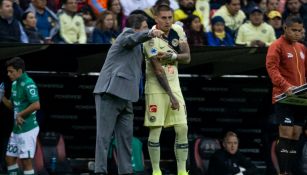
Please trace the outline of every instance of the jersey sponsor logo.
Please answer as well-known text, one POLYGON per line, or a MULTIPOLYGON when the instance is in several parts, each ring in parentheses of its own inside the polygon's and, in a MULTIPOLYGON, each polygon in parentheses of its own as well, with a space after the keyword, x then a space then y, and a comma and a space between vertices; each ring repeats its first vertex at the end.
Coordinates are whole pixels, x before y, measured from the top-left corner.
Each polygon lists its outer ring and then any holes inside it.
POLYGON ((155 48, 151 48, 150 52, 152 55, 156 55, 157 53, 157 49, 155 48))
POLYGON ((266 29, 263 29, 261 32, 265 34, 267 31, 266 29))
POLYGON ((36 96, 37 94, 36 95, 36 90, 34 89, 30 89, 29 91, 32 96, 36 96))
POLYGON ((300 55, 301 59, 305 60, 303 59, 305 59, 305 54, 301 51, 300 50, 300 55))
POLYGON ((150 116, 149 119, 150 122, 155 122, 156 121, 156 117, 154 116, 150 116))
POLYGON ((157 105, 150 105, 149 108, 149 112, 151 112, 156 113, 157 111, 157 105))
POLYGON ((172 45, 175 47, 177 47, 179 43, 178 39, 173 39, 172 41, 172 45))
POLYGON ((19 149, 19 154, 24 154, 24 151, 20 150, 19 149))
POLYGON ((294 57, 292 53, 287 53, 287 57, 289 58, 293 58, 294 57))

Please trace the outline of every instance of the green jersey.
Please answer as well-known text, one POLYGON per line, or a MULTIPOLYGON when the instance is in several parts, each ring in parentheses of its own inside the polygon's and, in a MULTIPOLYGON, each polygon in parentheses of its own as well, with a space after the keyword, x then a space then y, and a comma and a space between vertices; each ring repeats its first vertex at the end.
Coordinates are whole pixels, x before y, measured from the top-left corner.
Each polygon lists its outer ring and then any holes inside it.
MULTIPOLYGON (((173 24, 171 28, 167 37, 159 38, 153 38, 143 44, 145 58, 146 64, 146 77, 145 90, 145 94, 166 93, 158 81, 156 77, 150 61, 152 57, 156 56, 159 51, 165 52, 180 53, 180 49, 179 44, 181 42, 186 42, 186 36, 181 26, 173 24)), ((168 80, 172 92, 181 92, 178 74, 178 65, 177 61, 170 63, 162 63, 162 67, 164 70, 168 80)), ((154 25, 153 28, 157 28, 154 25)))
MULTIPOLYGON (((16 114, 19 113, 25 109, 33 103, 39 101, 39 99, 38 90, 36 85, 32 79, 25 73, 23 73, 19 78, 12 83, 11 97, 11 101, 13 106, 14 112, 14 117, 16 120, 16 114)), ((16 122, 15 122, 13 130, 13 132, 17 134, 22 133, 29 131, 38 126, 38 124, 36 120, 36 111, 35 111, 27 116, 24 116, 25 121, 21 126, 17 126, 16 122)))

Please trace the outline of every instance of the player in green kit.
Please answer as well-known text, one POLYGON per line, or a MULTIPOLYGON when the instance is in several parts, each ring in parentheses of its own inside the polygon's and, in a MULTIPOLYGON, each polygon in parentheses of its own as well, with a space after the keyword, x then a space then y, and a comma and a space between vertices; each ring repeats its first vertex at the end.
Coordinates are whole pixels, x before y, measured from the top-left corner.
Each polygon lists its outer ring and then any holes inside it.
POLYGON ((184 99, 181 91, 178 74, 178 63, 186 64, 190 63, 190 51, 185 34, 182 27, 173 23, 173 11, 168 5, 162 4, 156 8, 155 20, 157 24, 152 28, 164 31, 164 36, 161 38, 154 38, 143 44, 146 61, 146 73, 145 96, 146 109, 145 116, 145 126, 149 127, 148 149, 153 170, 153 175, 161 175, 162 173, 159 166, 160 158, 160 145, 159 141, 162 127, 174 127, 176 135, 174 148, 177 162, 177 167, 178 175, 187 175, 186 166, 186 162, 188 154, 188 140, 187 136, 188 132, 187 120, 187 116, 184 99))
POLYGON ((14 111, 14 117, 15 121, 12 133, 11 134, 7 148, 6 156, 6 160, 8 168, 8 175, 18 175, 19 173, 18 166, 16 162, 18 157, 21 161, 24 175, 34 175, 34 170, 32 164, 32 160, 34 156, 36 147, 36 141, 39 130, 38 124, 36 120, 36 111, 40 109, 40 105, 38 92, 37 87, 33 80, 25 72, 25 62, 20 58, 16 57, 11 59, 6 62, 7 73, 12 82, 11 96, 10 100, 3 96, 2 101, 5 106, 14 111))

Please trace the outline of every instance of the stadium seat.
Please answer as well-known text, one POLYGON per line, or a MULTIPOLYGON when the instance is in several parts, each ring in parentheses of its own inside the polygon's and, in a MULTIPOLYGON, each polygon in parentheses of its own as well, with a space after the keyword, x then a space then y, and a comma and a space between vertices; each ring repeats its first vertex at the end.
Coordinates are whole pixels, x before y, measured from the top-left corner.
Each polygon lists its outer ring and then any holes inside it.
POLYGON ((211 138, 198 138, 195 140, 194 147, 194 159, 196 166, 196 168, 201 172, 199 173, 203 175, 207 173, 210 158, 216 150, 221 149, 221 147, 220 143, 217 139, 211 138))

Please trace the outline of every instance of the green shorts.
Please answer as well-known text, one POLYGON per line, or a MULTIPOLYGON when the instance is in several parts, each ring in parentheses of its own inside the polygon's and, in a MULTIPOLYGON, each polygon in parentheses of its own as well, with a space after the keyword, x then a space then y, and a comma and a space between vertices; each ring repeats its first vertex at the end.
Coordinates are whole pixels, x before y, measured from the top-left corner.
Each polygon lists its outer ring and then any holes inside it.
POLYGON ((144 125, 149 127, 152 126, 161 126, 168 127, 173 126, 179 124, 186 124, 187 122, 187 114, 184 99, 181 92, 173 92, 174 96, 176 97, 179 102, 180 106, 179 110, 173 110, 171 107, 170 99, 168 95, 163 93, 159 94, 145 94, 145 103, 146 107, 144 125))

